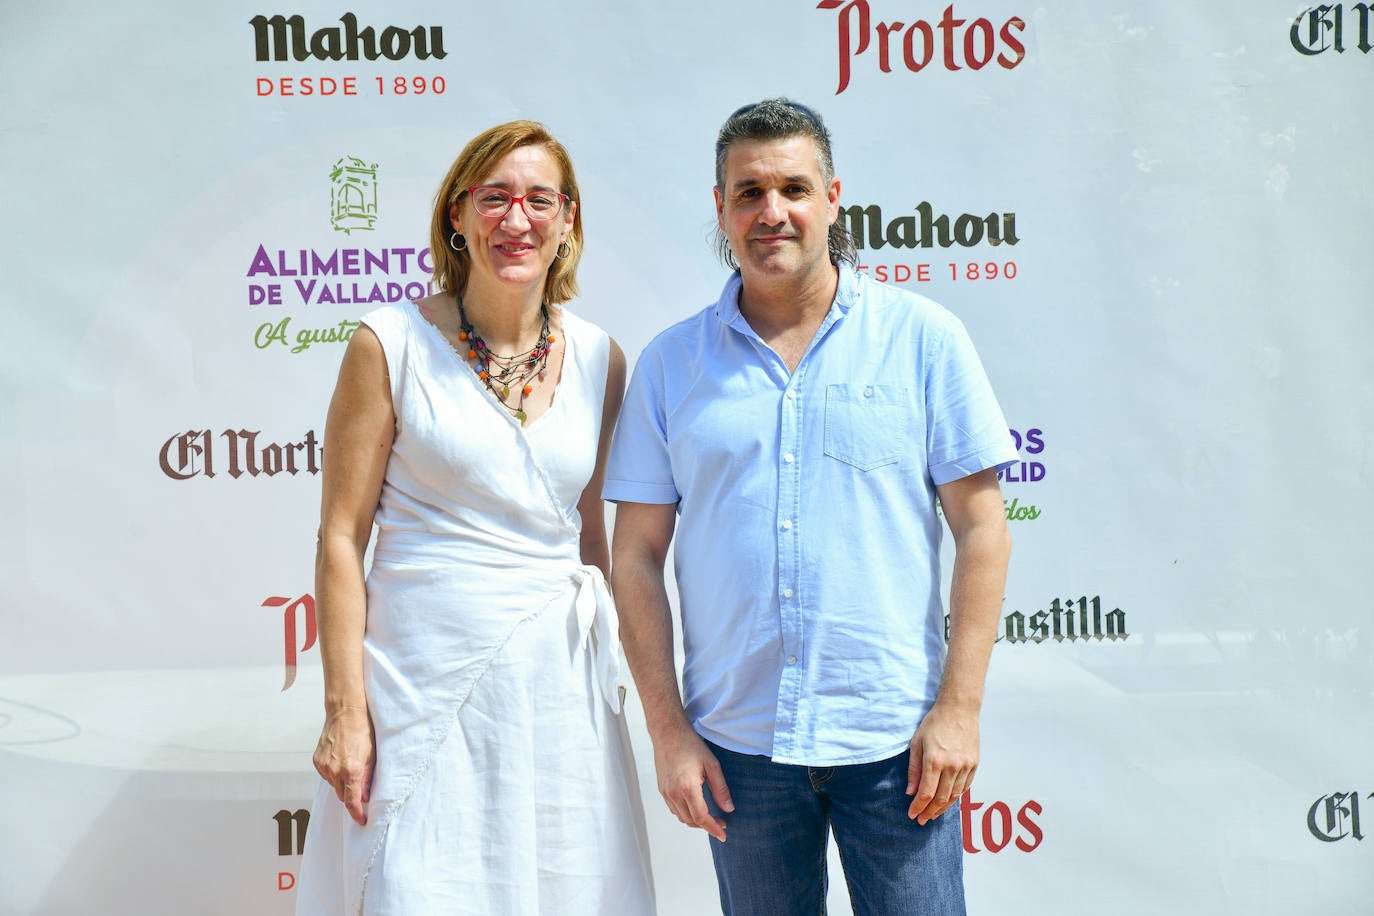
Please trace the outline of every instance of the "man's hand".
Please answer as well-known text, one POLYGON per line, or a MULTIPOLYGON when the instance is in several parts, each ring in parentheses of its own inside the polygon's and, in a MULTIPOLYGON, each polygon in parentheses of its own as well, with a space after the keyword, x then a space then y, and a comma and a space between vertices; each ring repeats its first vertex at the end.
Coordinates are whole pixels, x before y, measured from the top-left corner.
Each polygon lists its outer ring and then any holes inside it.
POLYGON ((1010 541, 995 469, 991 468, 938 486, 939 497, 956 546, 950 597, 950 623, 948 656, 941 685, 934 704, 917 729, 911 741, 907 794, 914 797, 907 814, 923 825, 944 812, 969 788, 979 762, 979 714, 988 664, 996 635, 1010 550, 1010 541))
POLYGON ((922 721, 910 743, 911 750, 906 795, 914 796, 907 815, 923 825, 942 814, 961 797, 971 784, 979 761, 979 733, 977 712, 963 712, 944 707, 937 702, 922 721))
POLYGON ((719 762, 696 732, 684 722, 682 726, 656 738, 653 743, 659 790, 671 812, 685 825, 702 829, 722 843, 726 840, 726 822, 710 814, 703 793, 702 784, 707 783, 718 807, 728 813, 734 808, 719 762))
POLYGON ((718 807, 728 814, 734 807, 718 761, 685 717, 676 677, 673 648, 673 624, 664 581, 664 563, 676 522, 676 505, 621 502, 617 507, 613 544, 612 587, 620 615, 622 642, 638 688, 654 750, 659 790, 670 811, 684 824, 702 829, 724 843, 726 822, 711 815, 703 793, 703 783, 707 784, 718 807))

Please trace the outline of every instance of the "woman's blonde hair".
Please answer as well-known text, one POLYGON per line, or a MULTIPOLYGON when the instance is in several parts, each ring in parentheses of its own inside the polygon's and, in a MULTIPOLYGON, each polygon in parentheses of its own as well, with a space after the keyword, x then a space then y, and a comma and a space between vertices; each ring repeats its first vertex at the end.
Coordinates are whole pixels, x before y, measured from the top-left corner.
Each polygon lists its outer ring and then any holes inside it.
POLYGON ((563 303, 577 296, 576 272, 583 246, 582 216, 577 182, 571 160, 565 148, 549 134, 542 124, 528 120, 517 120, 490 128, 471 140, 452 164, 436 196, 432 222, 430 247, 434 268, 434 281, 439 289, 460 294, 465 290, 471 264, 467 251, 454 251, 449 242, 454 232, 449 215, 451 207, 460 201, 470 188, 484 180, 510 152, 521 147, 538 146, 546 150, 559 166, 562 174, 561 191, 570 198, 566 206, 577 204, 571 231, 565 240, 569 250, 566 257, 556 258, 548 270, 544 292, 546 303, 563 303))

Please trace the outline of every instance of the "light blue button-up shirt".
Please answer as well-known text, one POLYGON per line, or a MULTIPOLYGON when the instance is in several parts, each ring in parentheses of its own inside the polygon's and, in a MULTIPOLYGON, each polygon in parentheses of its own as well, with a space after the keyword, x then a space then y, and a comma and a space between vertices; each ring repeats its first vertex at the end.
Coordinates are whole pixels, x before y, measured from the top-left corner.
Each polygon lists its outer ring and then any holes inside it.
POLYGON ((869 280, 843 265, 834 303, 794 372, 750 327, 738 309, 741 276, 733 274, 717 303, 662 332, 639 358, 616 430, 604 492, 606 500, 679 505, 674 553, 685 649, 684 703, 699 734, 732 751, 769 756, 777 762, 819 766, 874 762, 901 753, 934 699, 943 670, 944 641, 935 486, 1017 460, 1008 427, 961 321, 928 299, 869 280))

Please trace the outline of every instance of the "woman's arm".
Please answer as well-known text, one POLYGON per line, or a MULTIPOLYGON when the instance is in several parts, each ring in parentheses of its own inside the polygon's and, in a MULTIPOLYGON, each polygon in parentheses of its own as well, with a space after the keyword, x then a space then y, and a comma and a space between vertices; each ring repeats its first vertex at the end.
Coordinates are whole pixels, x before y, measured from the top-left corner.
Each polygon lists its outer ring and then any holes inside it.
POLYGON ((385 355, 377 336, 364 324, 353 334, 342 361, 325 428, 320 532, 317 547, 315 584, 319 641, 323 663, 326 719, 313 759, 317 771, 330 784, 355 821, 364 825, 375 756, 372 727, 363 683, 362 648, 366 616, 363 562, 393 441, 395 425, 385 355))
POLYGON ((582 563, 599 567, 608 580, 610 576, 610 557, 605 520, 605 508, 601 496, 612 437, 623 399, 626 379, 626 358, 614 340, 609 340, 610 351, 601 428, 599 434, 597 457, 594 471, 579 500, 578 509, 582 522, 580 549, 582 563))

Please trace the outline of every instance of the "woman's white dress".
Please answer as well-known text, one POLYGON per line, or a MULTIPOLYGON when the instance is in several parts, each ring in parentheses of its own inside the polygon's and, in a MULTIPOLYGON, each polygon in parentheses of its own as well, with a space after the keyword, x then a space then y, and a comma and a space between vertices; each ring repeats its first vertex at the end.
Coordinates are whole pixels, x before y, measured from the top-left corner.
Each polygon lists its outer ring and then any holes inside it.
POLYGON ((618 625, 604 577, 580 561, 577 502, 594 468, 610 347, 605 332, 563 310, 565 356, 552 407, 523 429, 411 302, 377 308, 362 319, 383 343, 397 428, 376 518, 379 531, 368 578, 364 673, 378 756, 365 827, 352 822, 330 786, 321 781, 311 813, 298 893, 298 915, 427 916, 431 914, 650 914, 655 910, 643 816, 636 775, 620 703, 618 625))

